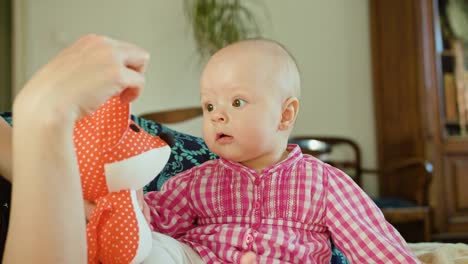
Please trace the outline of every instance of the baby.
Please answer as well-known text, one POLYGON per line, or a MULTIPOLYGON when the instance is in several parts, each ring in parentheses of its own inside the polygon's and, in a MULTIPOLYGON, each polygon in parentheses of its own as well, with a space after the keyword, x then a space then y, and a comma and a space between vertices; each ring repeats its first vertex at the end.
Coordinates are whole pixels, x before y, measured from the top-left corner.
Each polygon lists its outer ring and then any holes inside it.
POLYGON ((203 108, 203 136, 208 147, 221 158, 183 172, 166 182, 161 191, 148 193, 145 198, 150 210, 152 227, 170 255, 182 254, 185 263, 238 263, 254 256, 258 263, 329 263, 331 256, 331 240, 347 257, 352 263, 419 263, 401 236, 384 218, 381 212, 368 196, 345 173, 311 156, 303 154, 297 145, 288 145, 288 138, 292 130, 299 110, 300 80, 297 66, 291 55, 280 44, 266 40, 246 40, 227 46, 215 54, 208 62, 201 77, 201 101, 203 108))

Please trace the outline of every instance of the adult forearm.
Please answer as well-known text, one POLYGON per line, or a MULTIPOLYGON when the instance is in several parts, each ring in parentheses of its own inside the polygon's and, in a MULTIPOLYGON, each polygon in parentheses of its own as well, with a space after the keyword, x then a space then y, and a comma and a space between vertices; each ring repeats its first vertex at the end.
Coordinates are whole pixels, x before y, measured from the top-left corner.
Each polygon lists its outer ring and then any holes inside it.
POLYGON ((64 109, 48 107, 46 111, 42 106, 41 118, 37 118, 29 109, 16 107, 14 119, 15 127, 13 134, 13 164, 14 174, 10 229, 5 254, 4 263, 86 263, 86 251, 85 222, 80 180, 75 159, 72 136, 75 117, 66 115, 73 112, 64 109))
POLYGON ((0 175, 6 179, 11 182, 12 178, 12 134, 11 127, 6 123, 7 122, 0 117, 0 175))
POLYGON ((119 95, 123 102, 130 102, 138 96, 143 88, 145 81, 143 74, 149 59, 149 54, 135 45, 106 37, 91 34, 83 37, 61 52, 38 71, 20 92, 14 102, 13 157, 13 187, 11 216, 5 255, 4 263, 86 263, 86 242, 85 221, 80 180, 73 145, 73 129, 76 119, 92 113, 110 97, 119 95))

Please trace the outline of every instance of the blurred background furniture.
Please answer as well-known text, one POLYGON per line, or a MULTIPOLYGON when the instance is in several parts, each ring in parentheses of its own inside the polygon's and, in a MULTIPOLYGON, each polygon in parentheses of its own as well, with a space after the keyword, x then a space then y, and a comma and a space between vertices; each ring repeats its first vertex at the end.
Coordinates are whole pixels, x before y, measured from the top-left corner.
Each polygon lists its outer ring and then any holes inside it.
POLYGON ((430 209, 428 202, 429 183, 431 179, 431 166, 423 160, 415 158, 405 159, 397 163, 388 165, 385 170, 363 168, 361 157, 361 150, 358 144, 351 139, 342 137, 310 136, 298 136, 290 138, 289 143, 298 144, 304 153, 312 155, 329 164, 342 170, 355 180, 359 186, 362 182, 362 174, 369 173, 377 175, 379 177, 391 177, 392 180, 388 189, 389 191, 379 197, 374 198, 375 203, 379 206, 388 221, 395 226, 407 241, 412 242, 431 241, 431 233, 430 209))
POLYGON ((157 123, 164 124, 171 124, 186 121, 197 117, 203 115, 203 109, 198 106, 194 107, 181 108, 169 110, 153 112, 145 113, 138 116, 140 117, 157 123))
MULTIPOLYGON (((369 0, 372 56, 373 86, 378 157, 378 167, 384 169, 386 165, 405 158, 418 157, 431 161, 433 165, 433 177, 429 199, 432 212, 432 240, 443 242, 459 242, 468 243, 468 193, 466 189, 468 185, 468 127, 466 107, 460 107, 468 88, 468 74, 467 65, 468 44, 464 43, 465 51, 460 50, 460 45, 454 45, 450 24, 444 23, 447 19, 446 14, 446 5, 456 1, 448 0, 420 0, 416 1, 400 0, 369 0)), ((391 183, 395 181, 391 175, 379 178, 380 195, 391 191, 391 183)))
POLYGON ((341 137, 315 136, 298 136, 289 138, 289 143, 298 144, 303 153, 311 155, 335 167, 339 168, 351 176, 356 183, 361 186, 362 182, 361 175, 362 177, 361 155, 361 151, 357 143, 350 139, 341 137))

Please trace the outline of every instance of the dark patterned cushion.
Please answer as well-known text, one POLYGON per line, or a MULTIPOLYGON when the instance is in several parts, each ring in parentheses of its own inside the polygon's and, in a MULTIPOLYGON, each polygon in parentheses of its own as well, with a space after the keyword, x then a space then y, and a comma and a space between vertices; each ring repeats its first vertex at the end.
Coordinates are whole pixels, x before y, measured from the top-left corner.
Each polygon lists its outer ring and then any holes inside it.
POLYGON ((0 116, 4 119, 11 125, 12 123, 12 116, 10 112, 0 112, 0 116))
POLYGON ((331 241, 332 254, 330 263, 333 264, 349 264, 349 262, 340 250, 334 246, 333 241, 331 241))
POLYGON ((150 134, 157 135, 164 133, 171 135, 174 141, 174 145, 171 149, 171 155, 167 164, 158 176, 147 186, 145 191, 159 190, 165 181, 176 174, 193 167, 202 164, 203 162, 217 158, 217 156, 210 151, 205 144, 202 138, 195 137, 190 135, 178 132, 160 124, 144 119, 138 117, 132 116, 132 119, 141 127, 150 134))
MULTIPOLYGON (((134 116, 132 116, 132 119, 147 132, 153 135, 157 135, 164 133, 171 135, 174 140, 174 145, 171 149, 171 155, 167 164, 158 176, 149 184, 145 187, 145 191, 159 190, 165 181, 178 173, 209 160, 215 159, 218 157, 210 151, 204 143, 203 139, 186 134, 178 132, 160 124, 134 116)), ((349 264, 345 257, 332 243, 332 256, 330 264, 349 264)), ((4 118, 8 123, 12 124, 12 118, 11 113, 4 113, 0 112, 0 116, 4 118)))

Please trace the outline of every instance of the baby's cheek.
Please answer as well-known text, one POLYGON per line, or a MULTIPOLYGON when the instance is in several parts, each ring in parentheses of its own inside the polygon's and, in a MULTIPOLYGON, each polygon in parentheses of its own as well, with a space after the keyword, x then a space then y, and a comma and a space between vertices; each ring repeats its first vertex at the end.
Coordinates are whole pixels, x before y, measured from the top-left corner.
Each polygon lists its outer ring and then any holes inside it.
POLYGON ((213 134, 211 126, 204 120, 202 130, 202 135, 204 140, 206 141, 210 140, 211 133, 212 134, 213 134))
POLYGON ((210 133, 206 133, 204 130, 202 137, 203 135, 203 138, 208 147, 211 147, 214 141, 214 135, 213 137, 210 133))

